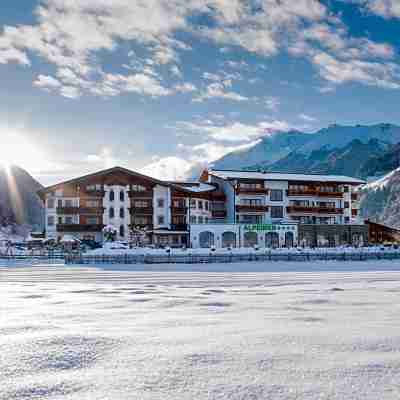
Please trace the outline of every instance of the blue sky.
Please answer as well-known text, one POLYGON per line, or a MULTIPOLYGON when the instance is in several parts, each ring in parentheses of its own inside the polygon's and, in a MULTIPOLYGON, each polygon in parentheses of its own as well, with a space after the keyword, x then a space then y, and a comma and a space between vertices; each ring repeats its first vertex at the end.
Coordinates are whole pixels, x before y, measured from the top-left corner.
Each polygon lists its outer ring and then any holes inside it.
POLYGON ((44 184, 118 164, 162 178, 182 178, 191 167, 205 165, 230 151, 253 145, 264 135, 293 128, 312 132, 331 123, 347 124, 389 122, 400 124, 399 104, 400 96, 400 2, 396 0, 245 0, 40 0, 25 0, 21 2, 3 0, 0 7, 0 159, 24 166, 44 184))

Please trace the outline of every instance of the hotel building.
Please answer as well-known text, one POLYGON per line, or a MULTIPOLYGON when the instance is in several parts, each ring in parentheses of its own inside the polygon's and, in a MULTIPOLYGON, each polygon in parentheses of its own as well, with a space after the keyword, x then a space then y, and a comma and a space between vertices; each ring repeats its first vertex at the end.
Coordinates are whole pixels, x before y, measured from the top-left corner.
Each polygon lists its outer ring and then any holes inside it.
POLYGON ((342 244, 365 244, 368 239, 368 229, 360 218, 357 188, 364 181, 344 176, 288 174, 241 171, 204 171, 198 182, 171 182, 158 180, 120 167, 116 167, 68 181, 43 189, 39 193, 46 206, 46 236, 58 240, 68 233, 82 239, 103 240, 103 226, 112 225, 117 232, 117 239, 129 241, 138 231, 145 236, 147 243, 166 246, 215 247, 247 247, 256 245, 260 247, 290 247, 294 245, 315 246, 334 246, 342 244))

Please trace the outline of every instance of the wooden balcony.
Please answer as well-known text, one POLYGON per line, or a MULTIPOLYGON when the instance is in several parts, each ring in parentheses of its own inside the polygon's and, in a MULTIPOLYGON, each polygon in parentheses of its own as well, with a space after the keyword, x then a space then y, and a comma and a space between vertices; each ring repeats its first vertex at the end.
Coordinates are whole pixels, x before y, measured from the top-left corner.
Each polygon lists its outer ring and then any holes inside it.
POLYGON ((60 232, 101 232, 104 226, 105 225, 99 224, 58 224, 57 227, 57 231, 60 232))
POLYGON ((188 225, 186 224, 171 224, 171 230, 174 231, 186 231, 184 232, 188 231, 188 225))
POLYGON ((236 190, 236 194, 239 195, 243 194, 252 195, 266 195, 269 193, 269 189, 265 188, 249 188, 241 187, 239 186, 236 190))
POLYGON ((153 229, 153 225, 151 221, 150 223, 146 224, 133 224, 129 225, 130 229, 137 230, 146 230, 148 231, 153 229))
POLYGON ((340 192, 327 192, 315 190, 310 189, 310 190, 299 191, 295 190, 289 190, 291 189, 287 190, 287 196, 290 197, 298 197, 302 196, 307 197, 314 197, 335 198, 342 198, 344 193, 340 192))
POLYGON ((225 193, 221 191, 216 191, 211 193, 211 198, 212 196, 213 201, 225 201, 226 197, 225 193))
POLYGON ((343 214, 343 208, 319 207, 318 207, 296 206, 289 206, 286 211, 290 214, 296 213, 317 214, 343 214))
POLYGON ((88 197, 93 198, 91 197, 99 198, 103 198, 105 195, 105 191, 103 190, 83 190, 80 192, 80 196, 83 197, 88 197))
POLYGON ((90 215, 101 215, 105 212, 103 207, 57 207, 56 212, 58 213, 56 214, 69 215, 87 214, 90 215))
POLYGON ((212 210, 212 218, 226 218, 227 214, 226 210, 212 210))
POLYGON ((171 213, 174 215, 186 215, 187 213, 188 208, 186 207, 173 207, 172 205, 171 209, 171 213))
POLYGON ((129 209, 131 215, 153 215, 154 210, 153 207, 132 207, 129 209))
POLYGON ((268 211, 269 207, 265 205, 236 205, 236 212, 251 212, 264 213, 268 211))
POLYGON ((128 190, 128 196, 131 198, 152 198, 153 196, 153 192, 152 190, 144 191, 134 191, 130 190, 129 192, 128 190))

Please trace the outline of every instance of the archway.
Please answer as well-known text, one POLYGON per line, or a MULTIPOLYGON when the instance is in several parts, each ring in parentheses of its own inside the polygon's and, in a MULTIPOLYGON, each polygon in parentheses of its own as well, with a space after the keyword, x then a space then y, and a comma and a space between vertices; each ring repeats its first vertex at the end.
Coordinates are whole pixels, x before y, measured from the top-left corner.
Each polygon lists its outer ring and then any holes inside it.
POLYGON ((209 248, 213 246, 214 244, 214 235, 212 232, 208 231, 204 231, 199 234, 199 243, 201 248, 209 248))
POLYGON ((257 245, 258 243, 258 236, 256 232, 245 232, 244 235, 244 247, 253 247, 257 245))
POLYGON ((269 248, 279 248, 279 234, 276 232, 268 232, 265 237, 266 247, 269 248))
POLYGON ((224 232, 222 235, 222 246, 223 248, 232 247, 236 247, 236 234, 233 232, 224 232))
POLYGON ((293 232, 289 232, 291 231, 285 233, 285 247, 290 248, 294 246, 294 236, 293 232))

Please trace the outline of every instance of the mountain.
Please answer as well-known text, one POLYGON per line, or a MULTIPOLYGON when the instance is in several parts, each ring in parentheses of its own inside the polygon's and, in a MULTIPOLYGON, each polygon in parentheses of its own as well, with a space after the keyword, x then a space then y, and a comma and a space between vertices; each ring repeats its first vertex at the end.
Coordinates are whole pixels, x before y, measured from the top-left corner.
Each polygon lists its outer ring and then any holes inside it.
POLYGON ((326 146, 318 150, 314 150, 309 154, 303 153, 296 151, 267 167, 267 170, 272 171, 297 172, 307 171, 309 173, 313 173, 343 175, 347 175, 362 178, 368 178, 369 163, 371 159, 379 159, 385 153, 388 148, 387 144, 379 140, 374 138, 365 143, 358 139, 352 141, 344 147, 328 149, 326 146))
POLYGON ((380 146, 392 145, 400 142, 400 127, 392 124, 386 124, 385 123, 368 126, 360 125, 352 126, 332 125, 327 128, 322 129, 314 133, 309 133, 296 131, 282 132, 278 132, 273 135, 264 137, 261 141, 252 147, 247 149, 230 153, 213 163, 212 168, 218 169, 265 168, 269 169, 272 164, 276 163, 294 152, 291 156, 298 166, 302 168, 301 163, 303 159, 308 159, 313 153, 312 158, 316 158, 321 157, 321 161, 328 158, 331 151, 337 149, 341 149, 353 142, 357 140, 365 144, 374 139, 379 141, 380 146))
POLYGON ((37 228, 42 226, 43 222, 43 206, 41 201, 37 195, 37 191, 43 186, 38 182, 27 172, 23 169, 16 166, 11 166, 10 168, 0 167, 0 225, 6 225, 15 223, 19 225, 26 224, 37 228))
POLYGON ((369 177, 382 176, 396 169, 400 166, 400 143, 393 146, 391 146, 384 152, 376 156, 369 159, 367 163, 365 163, 361 169, 361 174, 369 177))
POLYGON ((400 168, 397 168, 382 178, 372 183, 365 185, 361 193, 361 212, 363 216, 377 222, 383 223, 400 229, 400 168))
POLYGON ((255 164, 260 164, 267 165, 279 160, 295 150, 301 147, 307 143, 312 139, 312 135, 296 131, 283 132, 285 133, 278 132, 274 134, 263 137, 255 146, 239 151, 232 152, 226 155, 212 164, 213 169, 239 169, 248 167, 255 164))

